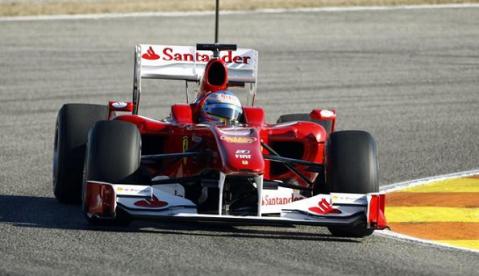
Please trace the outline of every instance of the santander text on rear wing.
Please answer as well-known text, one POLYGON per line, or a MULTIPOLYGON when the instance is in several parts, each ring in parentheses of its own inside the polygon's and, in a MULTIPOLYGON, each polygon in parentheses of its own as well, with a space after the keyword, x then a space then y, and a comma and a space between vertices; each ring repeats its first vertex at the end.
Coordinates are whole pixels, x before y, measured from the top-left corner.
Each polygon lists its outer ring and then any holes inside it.
MULTIPOLYGON (((158 45, 140 44, 136 46, 135 55, 133 97, 133 101, 136 107, 134 113, 137 113, 137 108, 141 91, 141 79, 164 79, 194 81, 200 81, 204 73, 205 67, 207 63, 212 57, 213 53, 210 51, 204 51, 196 50, 196 46, 180 46, 158 45)), ((230 83, 242 86, 249 84, 250 94, 248 101, 251 106, 255 93, 255 89, 257 80, 258 62, 258 51, 251 49, 238 48, 235 52, 231 50, 221 52, 220 57, 226 63, 228 70, 228 78, 230 83)))

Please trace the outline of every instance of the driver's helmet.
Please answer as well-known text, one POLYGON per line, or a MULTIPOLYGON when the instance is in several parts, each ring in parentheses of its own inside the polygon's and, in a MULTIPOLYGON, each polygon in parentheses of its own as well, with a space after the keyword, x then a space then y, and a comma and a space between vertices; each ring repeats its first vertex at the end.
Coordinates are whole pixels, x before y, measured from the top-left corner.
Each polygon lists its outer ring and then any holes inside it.
POLYGON ((214 122, 227 124, 231 124, 237 122, 242 113, 242 107, 239 99, 233 94, 229 91, 218 91, 208 94, 202 103, 200 114, 200 121, 205 122, 214 122))

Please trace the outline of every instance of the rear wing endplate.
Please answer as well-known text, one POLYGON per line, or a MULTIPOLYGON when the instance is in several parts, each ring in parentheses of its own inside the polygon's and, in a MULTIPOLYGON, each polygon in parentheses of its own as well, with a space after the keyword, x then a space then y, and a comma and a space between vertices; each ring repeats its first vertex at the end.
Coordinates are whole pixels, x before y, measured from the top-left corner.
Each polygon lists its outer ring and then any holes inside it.
MULTIPOLYGON (((134 73, 133 92, 134 114, 138 114, 138 109, 141 90, 141 79, 163 79, 193 81, 197 82, 201 80, 207 63, 212 57, 212 51, 197 51, 195 46, 179 46, 157 45, 140 44, 136 46, 135 52, 134 73)), ((258 51, 251 49, 247 49, 239 48, 235 51, 231 50, 220 52, 220 58, 224 60, 228 68, 228 77, 230 84, 241 86, 250 85, 248 99, 248 104, 253 106, 256 89, 258 66, 258 51)))

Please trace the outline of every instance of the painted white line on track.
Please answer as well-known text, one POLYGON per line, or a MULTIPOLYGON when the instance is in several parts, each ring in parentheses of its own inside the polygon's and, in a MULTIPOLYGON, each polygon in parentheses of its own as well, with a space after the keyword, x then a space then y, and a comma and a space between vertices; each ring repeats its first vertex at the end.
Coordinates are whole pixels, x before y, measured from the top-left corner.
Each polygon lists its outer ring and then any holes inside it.
POLYGON ((374 235, 391 238, 399 240, 403 240, 415 242, 428 245, 431 245, 435 247, 442 248, 456 249, 457 250, 471 252, 475 253, 479 253, 479 250, 472 249, 461 247, 446 244, 433 241, 434 240, 429 240, 421 239, 414 237, 398 233, 388 230, 376 230, 375 232, 374 230, 374 235))
POLYGON ((479 174, 479 169, 475 169, 473 170, 453 173, 435 176, 419 179, 406 181, 392 184, 383 186, 380 187, 381 192, 389 193, 394 191, 417 186, 426 184, 433 181, 437 181, 442 180, 458 177, 465 177, 473 175, 479 174))
MULTIPOLYGON (((221 11, 221 15, 261 14, 297 13, 344 12, 375 11, 402 10, 440 9, 476 8, 479 8, 479 3, 465 3, 463 4, 451 4, 429 5, 409 5, 387 6, 363 6, 341 7, 300 8, 288 9, 259 9, 255 10, 221 11)), ((58 20, 80 20, 125 18, 138 17, 173 17, 196 16, 210 16, 215 13, 212 11, 189 11, 187 12, 144 12, 122 13, 110 13, 88 14, 64 15, 48 15, 26 16, 14 16, 0 17, 0 22, 33 21, 58 20)))
MULTIPOLYGON (((380 187, 380 191, 387 193, 400 190, 407 188, 418 186, 437 181, 455 178, 465 177, 479 174, 479 168, 474 170, 466 171, 430 177, 402 182, 392 184, 380 187)), ((432 240, 421 239, 414 237, 398 233, 388 230, 383 230, 381 231, 375 231, 374 234, 379 236, 388 237, 400 240, 405 240, 431 245, 437 247, 447 248, 470 252, 479 253, 479 250, 471 249, 457 246, 449 245, 442 243, 436 242, 432 240)), ((387 197, 386 199, 386 205, 387 203, 387 197)))

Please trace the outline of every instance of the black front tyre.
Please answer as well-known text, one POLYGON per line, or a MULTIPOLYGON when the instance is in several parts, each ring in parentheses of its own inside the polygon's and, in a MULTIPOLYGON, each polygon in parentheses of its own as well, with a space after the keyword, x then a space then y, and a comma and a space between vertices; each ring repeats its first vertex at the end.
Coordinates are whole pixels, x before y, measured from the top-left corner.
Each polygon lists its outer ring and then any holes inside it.
MULTIPOLYGON (((376 144, 373 138, 369 133, 362 131, 339 131, 331 134, 327 147, 327 156, 326 183, 331 192, 344 193, 356 193, 361 194, 379 192, 378 175, 378 168, 376 144)), ((362 237, 372 235, 373 229, 367 229, 366 217, 352 226, 345 227, 341 226, 332 226, 328 227, 329 231, 336 236, 351 237, 362 237)))
POLYGON ((97 121, 107 119, 108 115, 108 107, 103 105, 83 104, 65 104, 59 111, 57 118, 54 144, 53 165, 53 174, 52 178, 54 195, 59 202, 66 203, 81 203, 81 198, 82 176, 85 156, 86 143, 88 138, 88 133, 97 121))
MULTIPOLYGON (((101 121, 96 123, 90 134, 87 147, 87 154, 85 163, 84 178, 84 183, 88 180, 93 180, 117 184, 137 184, 141 182, 143 177, 140 171, 141 153, 141 136, 136 126, 128 122, 116 121, 101 121)), ((125 225, 129 223, 128 215, 119 210, 116 217, 112 220, 104 220, 97 218, 91 218, 86 216, 89 223, 96 225, 125 225)))

